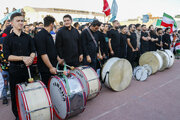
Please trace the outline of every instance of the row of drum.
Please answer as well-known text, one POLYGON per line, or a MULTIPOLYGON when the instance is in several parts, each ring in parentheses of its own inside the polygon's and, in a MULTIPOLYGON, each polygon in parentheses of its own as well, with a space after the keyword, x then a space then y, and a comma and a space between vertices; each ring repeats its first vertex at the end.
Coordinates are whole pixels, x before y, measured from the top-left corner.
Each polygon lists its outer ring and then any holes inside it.
MULTIPOLYGON (((26 84, 24 83, 17 85, 16 90, 16 99, 18 111, 19 116, 20 120, 53 120, 53 116, 54 112, 59 119, 66 119, 70 117, 74 116, 84 111, 86 105, 86 101, 94 98, 100 93, 101 87, 101 83, 97 74, 91 67, 85 66, 81 66, 83 67, 78 67, 73 70, 66 76, 62 75, 56 76, 52 76, 49 81, 48 90, 42 81, 38 81, 26 84)), ((131 65, 127 60, 123 59, 116 58, 112 58, 107 61, 102 70, 102 74, 103 82, 105 82, 105 85, 115 91, 120 91, 124 89, 129 85, 132 78, 132 69, 131 65)))
POLYGON ((145 53, 141 56, 139 62, 140 66, 136 67, 133 72, 133 74, 136 79, 136 80, 141 81, 145 81, 149 75, 154 74, 159 71, 164 71, 164 70, 172 67, 174 63, 175 57, 173 53, 169 50, 157 50, 159 51, 154 51, 145 53))
MULTIPOLYGON (((24 84, 18 84, 16 88, 16 98, 18 110, 18 115, 19 113, 20 120, 53 120, 54 113, 60 119, 66 119, 81 113, 85 110, 86 101, 94 98, 100 93, 101 87, 101 83, 97 74, 91 67, 85 66, 81 66, 83 67, 78 67, 73 70, 66 76, 63 75, 53 76, 49 79, 48 90, 46 87, 41 81, 37 81, 32 83, 24 84)), ((107 87, 115 91, 121 91, 127 88, 131 82, 133 74, 132 65, 125 59, 121 59, 116 57, 108 60, 103 66, 102 71, 101 69, 102 82, 107 87)), ((140 65, 148 64, 152 69, 152 73, 154 73, 161 69, 167 61, 167 65, 165 68, 172 66, 173 62, 169 59, 165 59, 164 57, 160 57, 160 54, 149 52, 151 53, 146 53, 141 56, 140 61, 140 65), (149 61, 150 62, 144 62, 149 61)), ((174 56, 170 55, 170 59, 174 56)), ((165 51, 160 51, 163 52, 165 51)))

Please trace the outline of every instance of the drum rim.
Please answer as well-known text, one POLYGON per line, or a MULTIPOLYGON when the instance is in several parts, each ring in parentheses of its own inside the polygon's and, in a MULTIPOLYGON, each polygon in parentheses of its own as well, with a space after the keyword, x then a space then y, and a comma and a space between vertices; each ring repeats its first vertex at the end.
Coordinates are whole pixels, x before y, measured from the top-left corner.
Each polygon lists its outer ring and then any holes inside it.
POLYGON ((174 55, 170 50, 166 49, 164 50, 168 56, 169 60, 169 64, 167 68, 171 68, 173 66, 175 57, 174 55), (172 58, 170 58, 169 52, 172 56, 172 58), (173 60, 172 61, 172 59, 173 59, 173 60))
MULTIPOLYGON (((49 94, 50 92, 50 83, 52 79, 52 78, 56 78, 62 87, 66 95, 67 96, 65 100, 66 100, 66 104, 67 108, 66 111, 67 113, 64 119, 67 119, 68 118, 68 114, 70 106, 69 102, 69 98, 67 94, 67 92, 62 82, 61 80, 60 82, 61 78, 56 75, 55 76, 51 76, 48 83, 48 88, 49 94)), ((58 119, 63 120, 63 119, 59 116, 54 108, 54 104, 52 102, 53 108, 53 110, 55 114, 58 118, 58 119)), ((52 94, 50 94, 50 95, 51 95, 52 94)))
MULTIPOLYGON (((16 87, 16 102, 18 111, 19 119, 22 120, 22 117, 20 111, 21 111, 20 108, 19 100, 19 96, 18 93, 19 95, 18 90, 19 90, 23 91, 23 89, 21 85, 19 84, 17 84, 16 87)), ((26 112, 28 110, 29 111, 29 108, 27 103, 26 96, 25 97, 24 92, 22 93, 20 93, 23 101, 23 104, 26 112)), ((31 119, 30 114, 29 112, 28 115, 26 115, 26 119, 29 120, 31 119)))
POLYGON ((164 66, 164 62, 166 59, 167 63, 167 64, 165 68, 162 66, 163 67, 159 70, 161 71, 165 70, 167 67, 168 69, 168 67, 170 63, 169 55, 163 50, 159 50, 156 52, 160 53, 162 53, 158 55, 162 56, 160 55, 162 54, 167 58, 164 60, 163 58, 163 64, 164 66))
MULTIPOLYGON (((87 98, 87 100, 90 93, 90 89, 88 81, 86 76, 84 72, 80 69, 79 68, 79 67, 74 68, 76 69, 82 73, 85 78, 88 89, 87 98)), ((85 66, 88 67, 90 66, 85 66)), ((81 65, 80 67, 82 67, 81 65)))
MULTIPOLYGON (((20 120, 22 120, 22 117, 20 113, 20 108, 19 104, 18 91, 19 90, 23 91, 23 86, 22 88, 21 84, 17 84, 16 87, 16 101, 18 110, 18 114, 20 118, 20 120)), ((43 86, 45 86, 45 85, 42 81, 38 81, 38 82, 43 88, 47 98, 49 106, 53 105, 52 104, 52 102, 47 88, 43 86)), ((26 110, 30 111, 29 110, 29 107, 28 106, 26 97, 24 92, 20 94, 22 95, 21 96, 23 100, 23 103, 26 103, 26 105, 24 104, 25 111, 26 110)), ((51 120, 53 120, 53 108, 52 107, 48 108, 50 109, 50 116, 51 120)), ((26 116, 27 120, 31 120, 31 117, 29 112, 28 117, 29 115, 28 119, 26 114, 26 116)))
POLYGON ((159 66, 158 71, 163 67, 163 60, 161 56, 160 56, 158 52, 154 51, 153 53, 157 58, 159 62, 159 66))

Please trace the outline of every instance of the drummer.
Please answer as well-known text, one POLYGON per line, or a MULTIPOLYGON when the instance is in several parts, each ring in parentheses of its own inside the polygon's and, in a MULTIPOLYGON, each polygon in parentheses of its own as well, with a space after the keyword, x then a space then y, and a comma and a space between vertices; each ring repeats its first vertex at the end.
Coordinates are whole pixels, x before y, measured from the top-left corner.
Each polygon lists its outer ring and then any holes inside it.
POLYGON ((37 63, 38 67, 42 80, 46 86, 48 85, 48 81, 51 76, 57 74, 57 71, 56 66, 58 62, 61 63, 64 61, 57 56, 57 52, 55 46, 54 41, 50 33, 53 30, 54 24, 55 19, 51 16, 46 16, 44 19, 44 27, 40 32, 39 31, 35 37, 35 43, 37 51, 38 56, 37 61, 38 61, 37 63))
POLYGON ((69 15, 65 15, 63 18, 64 23, 64 27, 61 28, 58 32, 56 36, 56 43, 55 43, 57 51, 59 56, 65 60, 66 64, 70 65, 71 66, 79 66, 83 59, 82 49, 81 46, 80 35, 77 29, 72 26, 72 17, 69 15))
POLYGON ((6 60, 10 61, 9 74, 11 94, 12 106, 12 110, 17 120, 19 119, 18 116, 17 108, 16 103, 15 90, 16 84, 20 83, 25 82, 28 80, 28 74, 27 67, 25 66, 30 66, 33 62, 33 60, 35 56, 35 49, 32 38, 21 30, 23 30, 24 20, 24 18, 21 13, 13 13, 10 18, 12 27, 13 27, 13 32, 11 33, 5 38, 3 46, 4 55, 6 59, 6 60))
POLYGON ((168 26, 165 30, 165 33, 162 38, 163 45, 163 49, 170 49, 171 40, 170 37, 170 28, 168 26))

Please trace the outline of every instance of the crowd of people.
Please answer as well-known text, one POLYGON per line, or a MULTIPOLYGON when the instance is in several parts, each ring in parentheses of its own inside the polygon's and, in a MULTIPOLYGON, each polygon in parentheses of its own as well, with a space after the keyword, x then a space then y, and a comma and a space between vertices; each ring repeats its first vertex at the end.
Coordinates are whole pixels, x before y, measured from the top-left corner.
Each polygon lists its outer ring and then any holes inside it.
MULTIPOLYGON (((16 105, 15 90, 16 84, 26 82, 28 81, 28 73, 27 66, 31 66, 35 58, 37 57, 37 64, 38 72, 40 73, 41 79, 47 87, 49 78, 53 75, 57 75, 57 63, 61 66, 65 63, 71 66, 78 67, 76 66, 86 65, 90 66, 95 70, 99 69, 109 58, 113 57, 117 57, 127 59, 131 63, 132 67, 137 66, 140 55, 144 53, 149 51, 153 51, 165 49, 173 49, 174 45, 180 36, 180 31, 175 31, 170 35, 170 28, 163 29, 161 28, 155 28, 152 24, 148 29, 146 25, 136 24, 131 24, 128 26, 124 25, 120 25, 119 21, 115 20, 111 23, 103 23, 95 19, 93 22, 81 25, 77 22, 73 24, 72 17, 69 15, 65 15, 63 18, 63 22, 61 22, 57 25, 54 24, 55 20, 53 16, 46 16, 43 20, 43 22, 36 22, 28 25, 21 13, 15 13, 11 15, 10 20, 6 20, 2 26, 0 23, 0 29, 1 35, 0 35, 1 57, 0 55, 1 71, 4 79, 3 100, 3 104, 8 104, 7 95, 8 80, 10 84, 12 107, 12 111, 18 120, 18 114, 16 105)), ((60 67, 61 70, 64 67, 60 67)))

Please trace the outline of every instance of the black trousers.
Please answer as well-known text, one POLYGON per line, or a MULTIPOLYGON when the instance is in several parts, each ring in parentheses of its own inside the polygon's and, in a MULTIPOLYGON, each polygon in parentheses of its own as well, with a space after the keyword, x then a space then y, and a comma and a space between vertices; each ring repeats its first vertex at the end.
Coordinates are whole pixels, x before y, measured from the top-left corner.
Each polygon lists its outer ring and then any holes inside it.
POLYGON ((40 72, 41 77, 42 81, 46 86, 47 87, 48 87, 48 83, 51 76, 54 76, 50 73, 40 72))
POLYGON ((26 67, 26 66, 22 67, 13 67, 13 68, 11 67, 9 71, 10 89, 11 93, 12 109, 13 114, 14 112, 15 117, 18 117, 18 114, 16 102, 16 94, 15 92, 16 88, 16 84, 27 82, 29 77, 28 75, 28 71, 26 67))

